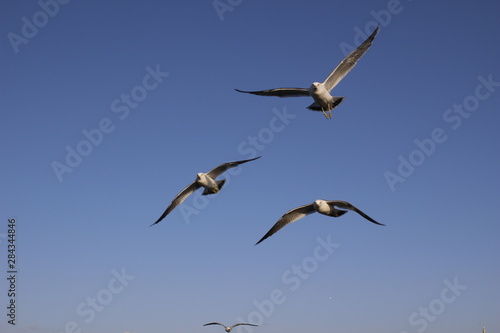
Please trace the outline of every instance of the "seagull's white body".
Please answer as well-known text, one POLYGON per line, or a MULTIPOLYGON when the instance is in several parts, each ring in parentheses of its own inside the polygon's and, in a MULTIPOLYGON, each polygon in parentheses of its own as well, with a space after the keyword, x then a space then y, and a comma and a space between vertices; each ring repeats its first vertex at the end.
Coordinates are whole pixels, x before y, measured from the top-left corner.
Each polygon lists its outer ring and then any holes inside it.
POLYGON ((322 83, 318 82, 313 82, 309 88, 280 88, 257 91, 246 91, 235 89, 239 92, 247 93, 264 96, 293 97, 309 96, 313 98, 315 102, 306 108, 315 111, 322 111, 324 115, 327 119, 331 119, 332 115, 331 110, 337 106, 343 101, 344 97, 337 97, 330 94, 332 90, 352 69, 360 58, 364 55, 371 45, 379 29, 378 26, 371 35, 357 48, 342 60, 339 64, 322 83))
POLYGON ((213 323, 208 323, 203 325, 203 326, 214 325, 219 325, 224 327, 225 331, 229 333, 233 328, 242 325, 253 326, 257 326, 259 325, 244 323, 238 323, 231 326, 226 326, 223 324, 216 322, 211 322, 213 323))
POLYGON ((331 111, 334 107, 335 99, 325 87, 324 83, 315 82, 310 85, 309 92, 310 96, 314 99, 315 103, 323 110, 327 111, 331 111))
MULTIPOLYGON (((337 204, 338 205, 340 201, 334 203, 324 200, 316 200, 312 203, 313 207, 316 212, 327 216, 338 217, 346 213, 347 213, 347 211, 335 208, 335 204, 337 204)), ((354 210, 354 206, 350 205, 353 207, 351 208, 347 207, 347 205, 344 205, 343 208, 354 210)), ((373 221, 370 217, 369 220, 377 224, 381 224, 380 223, 373 221)), ((359 209, 358 212, 360 212, 359 209)))
POLYGON ((310 204, 301 206, 291 210, 284 214, 266 234, 255 244, 258 244, 278 231, 287 225, 304 217, 315 212, 328 216, 337 217, 344 215, 349 210, 354 211, 371 222, 379 225, 383 225, 370 217, 348 202, 336 200, 328 201, 319 199, 310 204), (340 207, 344 209, 336 209, 340 207))
POLYGON ((327 202, 324 200, 315 200, 313 203, 313 207, 315 211, 321 214, 326 215, 330 215, 335 209, 335 211, 339 211, 334 208, 329 206, 327 202))
POLYGON ((219 186, 216 180, 208 175, 207 173, 198 173, 195 182, 200 186, 205 188, 204 193, 206 192, 210 194, 213 194, 219 192, 219 191, 222 186, 223 185, 219 186))
POLYGON ((216 180, 216 178, 230 168, 234 168, 241 164, 261 158, 256 156, 256 158, 245 160, 225 163, 220 165, 206 173, 198 173, 195 180, 183 190, 177 194, 160 218, 154 223, 152 225, 159 223, 164 218, 176 207, 182 203, 186 198, 198 189, 202 187, 204 188, 202 195, 217 194, 225 183, 226 179, 216 180))

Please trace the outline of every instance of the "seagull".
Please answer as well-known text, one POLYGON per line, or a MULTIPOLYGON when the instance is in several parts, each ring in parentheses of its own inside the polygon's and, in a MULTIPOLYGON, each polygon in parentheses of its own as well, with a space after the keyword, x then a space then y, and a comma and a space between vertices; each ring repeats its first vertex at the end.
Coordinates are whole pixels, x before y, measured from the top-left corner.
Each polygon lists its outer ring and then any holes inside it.
POLYGON ((348 202, 336 200, 331 201, 321 200, 316 200, 311 204, 305 205, 291 210, 284 214, 268 232, 254 245, 257 245, 270 236, 274 234, 285 226, 306 216, 312 213, 317 212, 324 215, 335 217, 341 216, 347 212, 346 210, 338 209, 336 208, 341 208, 353 211, 359 214, 366 219, 376 224, 384 226, 384 224, 377 222, 348 202))
POLYGON ((343 101, 344 97, 331 96, 330 92, 353 68, 359 59, 364 55, 371 45, 380 27, 377 27, 371 35, 356 49, 343 59, 340 63, 330 74, 323 83, 315 82, 308 88, 280 88, 258 91, 246 91, 234 89, 239 92, 265 96, 291 97, 311 96, 315 102, 306 108, 315 111, 322 111, 326 119, 331 119, 332 115, 331 110, 337 106, 343 101))
POLYGON ((226 332, 231 332, 232 329, 237 326, 242 325, 254 326, 258 326, 259 325, 244 323, 238 323, 228 327, 220 323, 215 322, 211 322, 211 323, 204 324, 203 326, 214 325, 219 325, 224 327, 226 332))
POLYGON ((191 194, 201 187, 205 187, 202 195, 206 195, 218 193, 227 179, 215 180, 217 177, 229 169, 244 163, 255 160, 262 156, 250 159, 225 163, 220 165, 206 173, 198 173, 194 182, 192 183, 179 193, 172 201, 165 211, 156 222, 150 226, 157 224, 169 214, 173 209, 179 205, 191 194))

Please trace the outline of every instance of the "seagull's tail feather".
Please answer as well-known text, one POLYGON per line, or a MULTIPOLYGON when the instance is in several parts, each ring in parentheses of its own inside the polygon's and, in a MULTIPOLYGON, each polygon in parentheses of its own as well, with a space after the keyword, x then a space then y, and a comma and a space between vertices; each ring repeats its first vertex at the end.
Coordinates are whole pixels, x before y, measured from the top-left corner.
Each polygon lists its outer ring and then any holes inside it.
POLYGON ((202 194, 203 195, 208 195, 218 193, 225 183, 226 181, 226 179, 221 179, 223 180, 217 180, 216 182, 218 187, 218 191, 214 192, 211 191, 205 188, 202 194))
POLYGON ((334 217, 339 217, 347 213, 349 211, 337 209, 333 209, 328 215, 334 217))
MULTIPOLYGON (((332 107, 328 110, 323 110, 326 111, 330 111, 336 107, 343 101, 344 97, 332 97, 332 100, 330 106, 332 107)), ((323 111, 320 105, 315 102, 314 103, 307 107, 307 109, 314 111, 323 111)))
POLYGON ((219 189, 220 192, 220 190, 224 185, 226 181, 226 179, 224 179, 216 181, 219 189))

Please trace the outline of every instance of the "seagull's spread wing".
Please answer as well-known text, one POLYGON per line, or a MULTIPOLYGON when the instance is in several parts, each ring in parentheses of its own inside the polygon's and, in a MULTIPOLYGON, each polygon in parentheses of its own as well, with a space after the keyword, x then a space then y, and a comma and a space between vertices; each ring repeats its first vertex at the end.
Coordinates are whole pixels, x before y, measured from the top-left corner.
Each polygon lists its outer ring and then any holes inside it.
POLYGON ((237 161, 225 163, 218 166, 207 173, 207 177, 208 176, 214 179, 216 178, 230 168, 232 168, 236 167, 241 164, 258 159, 260 156, 255 158, 246 160, 237 161))
POLYGON ((310 205, 305 205, 291 210, 284 214, 276 223, 256 244, 258 244, 278 231, 288 224, 289 224, 302 218, 309 214, 315 212, 313 204, 308 204, 310 205))
POLYGON ((309 89, 305 88, 275 88, 277 89, 273 89, 258 91, 244 91, 236 89, 235 90, 239 92, 246 93, 248 93, 256 95, 266 96, 289 97, 295 97, 310 96, 309 91, 309 89))
POLYGON ((376 221, 351 204, 347 202, 343 201, 328 201, 328 204, 336 207, 345 209, 353 211, 357 213, 366 219, 376 224, 384 226, 384 224, 382 224, 376 221))
POLYGON ((216 322, 213 322, 205 324, 202 326, 215 325, 219 325, 225 327, 226 327, 226 326, 220 323, 216 322))
POLYGON ((377 27, 373 33, 356 49, 353 51, 337 66, 323 83, 326 90, 330 92, 352 69, 356 64, 359 59, 363 56, 371 45, 380 27, 377 27))
POLYGON ((240 325, 256 326, 258 326, 258 325, 246 323, 238 323, 231 326, 231 328, 233 328, 240 325))
POLYGON ((165 211, 157 221, 150 226, 157 224, 158 223, 170 213, 173 209, 179 205, 190 195, 200 187, 196 182, 193 182, 177 195, 172 201, 165 211))

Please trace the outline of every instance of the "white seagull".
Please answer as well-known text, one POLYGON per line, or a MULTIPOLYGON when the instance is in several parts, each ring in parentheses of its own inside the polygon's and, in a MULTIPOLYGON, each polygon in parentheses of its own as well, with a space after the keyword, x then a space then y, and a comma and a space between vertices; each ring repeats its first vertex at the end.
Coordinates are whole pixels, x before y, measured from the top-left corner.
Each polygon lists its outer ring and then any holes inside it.
POLYGON ((304 217, 312 213, 317 212, 321 214, 333 217, 338 217, 348 212, 346 210, 338 209, 336 208, 341 208, 354 211, 366 219, 376 224, 384 226, 385 225, 376 221, 364 213, 348 202, 336 200, 331 201, 321 200, 316 200, 311 204, 305 205, 291 210, 284 214, 276 223, 255 245, 260 243, 287 225, 304 217))
POLYGON ((173 209, 179 205, 191 194, 201 187, 205 187, 202 195, 206 195, 218 193, 225 183, 226 179, 214 180, 220 175, 230 168, 234 168, 241 164, 258 159, 261 156, 251 159, 232 162, 225 163, 220 165, 206 173, 198 173, 194 182, 192 183, 179 193, 172 201, 165 211, 156 222, 150 226, 157 224, 169 214, 173 209))
POLYGON ((330 94, 331 90, 350 72, 360 58, 364 55, 371 45, 380 27, 377 27, 371 35, 356 49, 347 56, 342 61, 330 74, 323 83, 315 82, 308 88, 280 88, 258 91, 245 91, 234 89, 239 92, 265 96, 292 97, 311 96, 315 102, 306 108, 315 111, 322 111, 324 115, 327 119, 331 119, 332 115, 331 110, 337 106, 343 101, 344 97, 337 97, 330 94))
POLYGON ((238 323, 228 327, 220 323, 215 322, 211 322, 211 323, 204 324, 203 326, 214 325, 219 325, 224 327, 226 332, 231 332, 232 329, 237 326, 242 325, 254 326, 258 326, 259 325, 244 323, 238 323))

